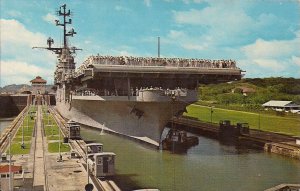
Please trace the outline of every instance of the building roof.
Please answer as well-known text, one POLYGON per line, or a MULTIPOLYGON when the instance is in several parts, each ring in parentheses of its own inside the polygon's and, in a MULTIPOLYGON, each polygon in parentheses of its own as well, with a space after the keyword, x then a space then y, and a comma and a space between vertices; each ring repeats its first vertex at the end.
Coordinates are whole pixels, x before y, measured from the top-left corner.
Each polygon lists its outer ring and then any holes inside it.
POLYGON ((253 93, 257 91, 254 89, 253 88, 240 86, 241 87, 236 87, 242 89, 242 93, 253 93))
POLYGON ((41 78, 43 77, 37 76, 37 77, 29 82, 34 83, 47 83, 47 81, 43 79, 41 78))
MULTIPOLYGON (((0 174, 10 173, 9 172, 9 165, 4 165, 2 166, 1 164, 0 169, 0 174)), ((22 171, 22 166, 17 166, 11 165, 11 172, 18 172, 22 171)))
POLYGON ((298 105, 292 103, 292 101, 282 101, 273 100, 269 101, 263 104, 262 106, 267 107, 297 107, 298 105))

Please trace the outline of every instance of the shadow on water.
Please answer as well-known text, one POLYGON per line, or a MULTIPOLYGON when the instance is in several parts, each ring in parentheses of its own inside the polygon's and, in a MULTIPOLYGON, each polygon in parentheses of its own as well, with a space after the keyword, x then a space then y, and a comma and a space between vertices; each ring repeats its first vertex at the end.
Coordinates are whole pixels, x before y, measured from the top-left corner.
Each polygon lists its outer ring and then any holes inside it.
POLYGON ((118 174, 111 179, 124 191, 128 191, 138 189, 142 188, 141 187, 141 186, 136 183, 136 182, 132 180, 134 176, 135 177, 139 175, 135 174, 120 174, 116 173, 118 174))
MULTIPOLYGON (((192 133, 188 132, 187 135, 190 136, 195 136, 199 139, 199 143, 198 144, 188 148, 172 146, 172 148, 168 150, 164 150, 164 152, 168 152, 171 154, 182 155, 197 154, 209 156, 214 156, 222 154, 223 155, 236 155, 260 153, 264 152, 260 149, 250 147, 239 143, 237 140, 233 139, 222 139, 220 140, 205 136, 198 133, 192 133), (219 149, 217 150, 207 149, 205 148, 209 148, 212 146, 216 146, 214 147, 219 149)), ((167 132, 171 129, 168 127, 166 127, 163 132, 161 138, 163 139, 167 134, 167 132)))

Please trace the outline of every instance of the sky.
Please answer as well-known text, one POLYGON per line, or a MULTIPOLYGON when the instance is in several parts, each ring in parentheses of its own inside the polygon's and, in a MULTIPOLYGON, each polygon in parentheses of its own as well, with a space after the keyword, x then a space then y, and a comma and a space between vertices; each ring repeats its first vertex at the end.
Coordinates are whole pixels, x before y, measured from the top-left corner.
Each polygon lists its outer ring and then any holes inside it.
POLYGON ((0 52, 1 64, 0 87, 10 84, 29 84, 29 81, 39 75, 48 81, 48 84, 53 84, 53 75, 56 63, 56 55, 48 51, 39 49, 32 49, 33 46, 46 46, 46 40, 51 36, 54 40, 54 46, 61 46, 62 38, 62 28, 55 26, 54 20, 59 18, 55 13, 61 5, 66 4, 72 13, 72 25, 68 29, 74 28, 77 34, 68 40, 71 45, 84 49, 78 52, 75 59, 77 68, 88 56, 97 54, 104 55, 123 55, 153 57, 157 57, 157 37, 160 36, 161 42, 161 57, 197 58, 202 59, 229 59, 236 60, 238 67, 245 71, 245 77, 251 78, 258 77, 289 77, 300 78, 300 0, 109 0, 50 0, 0 0, 0 37, 1 47, 0 52))

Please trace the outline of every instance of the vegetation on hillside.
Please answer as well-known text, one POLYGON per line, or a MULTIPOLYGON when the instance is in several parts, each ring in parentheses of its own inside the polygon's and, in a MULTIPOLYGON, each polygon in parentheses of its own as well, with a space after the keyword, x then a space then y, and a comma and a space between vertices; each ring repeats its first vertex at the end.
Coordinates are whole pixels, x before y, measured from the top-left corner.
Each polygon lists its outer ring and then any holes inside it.
POLYGON ((212 105, 234 109, 243 110, 261 110, 261 104, 271 100, 285 100, 292 101, 300 105, 300 79, 288 78, 280 78, 265 78, 243 79, 240 81, 236 81, 229 83, 202 85, 199 90, 200 104, 205 105, 212 105), (249 91, 245 93, 245 89, 249 91))
MULTIPOLYGON (((7 85, 3 87, 0 87, 0 93, 19 93, 23 90, 25 90, 23 89, 31 91, 33 90, 32 86, 25 84, 10 84, 12 85, 7 85)), ((46 85, 45 88, 46 86, 46 91, 50 93, 55 91, 56 90, 52 88, 55 86, 51 85, 46 85)))

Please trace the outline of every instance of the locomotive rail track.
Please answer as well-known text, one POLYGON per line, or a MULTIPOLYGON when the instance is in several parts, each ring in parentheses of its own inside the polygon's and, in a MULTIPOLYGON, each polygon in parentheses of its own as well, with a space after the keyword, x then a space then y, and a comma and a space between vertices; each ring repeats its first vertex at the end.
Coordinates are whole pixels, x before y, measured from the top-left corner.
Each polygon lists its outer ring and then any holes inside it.
MULTIPOLYGON (((97 190, 108 191, 121 191, 121 190, 116 184, 113 180, 106 179, 102 179, 98 178, 93 175, 89 175, 90 178, 95 186, 97 190)), ((69 140, 69 144, 70 144, 72 150, 75 151, 81 160, 83 166, 87 171, 86 159, 85 146, 86 144, 84 140, 78 139, 80 140, 69 140)), ((50 113, 52 114, 62 133, 65 138, 68 134, 67 129, 67 124, 66 119, 65 119, 57 112, 52 108, 49 108, 50 113)))
POLYGON ((17 132, 19 127, 23 120, 23 115, 27 112, 29 107, 27 107, 29 106, 25 107, 21 113, 14 119, 9 128, 5 128, 7 129, 2 133, 1 132, 0 141, 0 153, 4 153, 7 147, 8 147, 9 141, 8 136, 10 132, 11 136, 11 139, 13 139, 13 138, 17 132))

